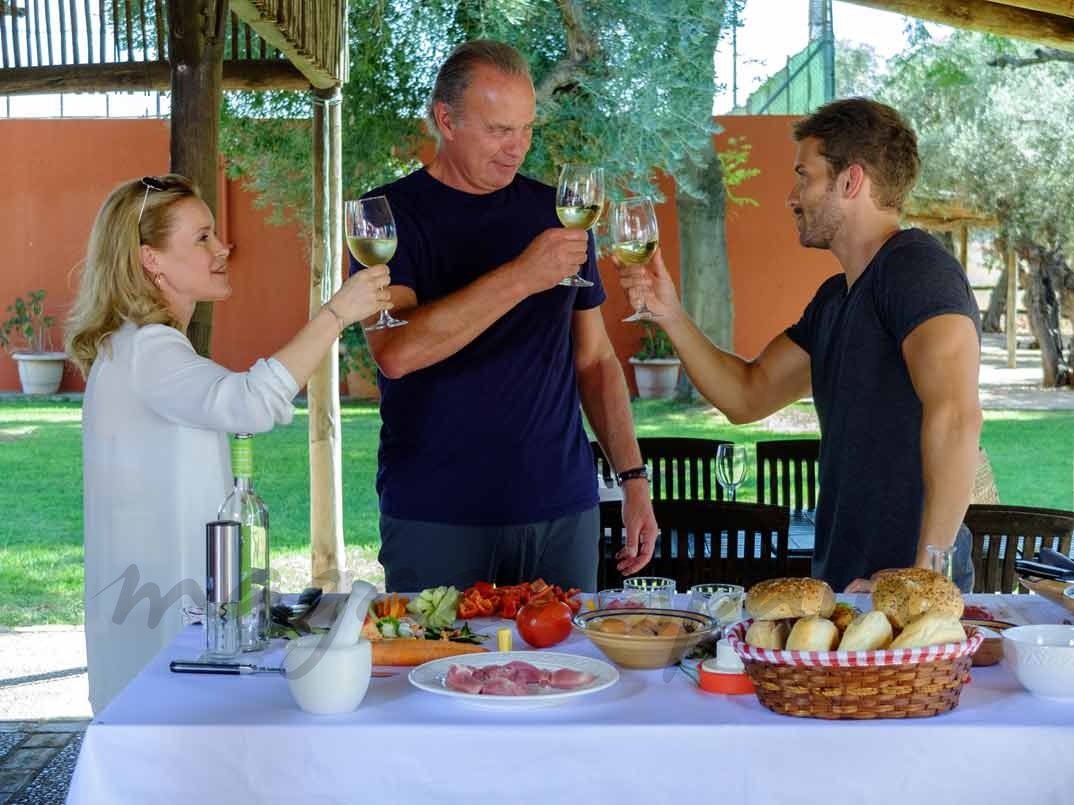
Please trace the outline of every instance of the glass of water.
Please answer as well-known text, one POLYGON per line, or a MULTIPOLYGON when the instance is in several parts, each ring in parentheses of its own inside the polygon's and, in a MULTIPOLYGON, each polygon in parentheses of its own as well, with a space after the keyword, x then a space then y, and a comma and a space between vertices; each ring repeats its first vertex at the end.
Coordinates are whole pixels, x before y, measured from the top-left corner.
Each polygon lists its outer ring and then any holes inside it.
POLYGON ((742 620, 745 591, 742 586, 731 584, 707 583, 692 586, 689 591, 689 609, 708 615, 716 620, 721 630, 742 620))
POLYGON ((674 597, 676 590, 676 583, 674 579, 665 577, 639 577, 627 577, 623 582, 624 589, 648 592, 650 608, 667 609, 674 609, 674 597))

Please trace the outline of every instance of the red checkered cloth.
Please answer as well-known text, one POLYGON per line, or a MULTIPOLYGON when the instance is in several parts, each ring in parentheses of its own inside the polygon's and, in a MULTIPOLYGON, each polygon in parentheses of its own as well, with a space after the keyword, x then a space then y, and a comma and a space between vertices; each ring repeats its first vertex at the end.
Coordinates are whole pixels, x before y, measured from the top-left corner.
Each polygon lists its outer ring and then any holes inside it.
POLYGON ((888 649, 869 651, 808 651, 763 649, 747 644, 744 639, 752 620, 747 620, 734 625, 728 634, 729 643, 738 656, 745 661, 757 661, 774 665, 802 667, 808 666, 853 667, 910 665, 945 659, 953 659, 972 654, 979 648, 984 638, 983 634, 973 627, 966 627, 968 638, 962 642, 934 645, 920 648, 888 649))

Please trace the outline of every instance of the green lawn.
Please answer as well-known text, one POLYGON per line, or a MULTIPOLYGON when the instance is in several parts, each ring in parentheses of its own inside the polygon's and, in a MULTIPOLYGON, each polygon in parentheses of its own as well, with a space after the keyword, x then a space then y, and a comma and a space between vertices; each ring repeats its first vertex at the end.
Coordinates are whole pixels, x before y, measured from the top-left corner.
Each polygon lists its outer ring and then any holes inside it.
MULTIPOLYGON (((82 559, 80 405, 76 402, 31 402, 5 399, 0 402, 0 596, 0 625, 82 622, 82 559)), ((1069 412, 988 412, 982 440, 990 456, 1003 502, 1071 509, 1074 505, 1074 419, 1069 412)), ((270 508, 274 556, 308 550, 308 517, 307 412, 300 408, 292 424, 257 438, 255 445, 256 487, 270 508)), ((375 546, 378 539, 374 482, 379 415, 374 405, 360 404, 343 407, 344 517, 347 545, 375 546)), ((639 435, 668 435, 725 438, 750 444, 758 440, 792 435, 783 424, 779 434, 758 425, 734 427, 709 407, 650 401, 633 404, 639 435)), ((811 406, 792 406, 790 421, 809 422, 811 406)), ((753 499, 748 480, 739 499, 753 499)))

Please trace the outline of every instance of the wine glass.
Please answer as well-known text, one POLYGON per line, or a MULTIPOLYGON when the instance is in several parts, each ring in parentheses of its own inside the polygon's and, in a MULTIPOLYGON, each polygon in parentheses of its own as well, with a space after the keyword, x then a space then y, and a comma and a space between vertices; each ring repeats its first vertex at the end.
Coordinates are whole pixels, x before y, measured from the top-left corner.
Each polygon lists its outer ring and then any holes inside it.
MULTIPOLYGON (((387 198, 382 195, 345 202, 345 223, 348 249, 354 258, 365 267, 387 263, 395 254, 397 243, 396 226, 387 198)), ((386 309, 382 309, 376 323, 363 329, 367 332, 406 325, 406 321, 392 317, 386 309)))
MULTIPOLYGON (((613 206, 611 213, 611 221, 612 251, 621 262, 627 265, 638 265, 647 263, 652 257, 658 245, 658 227, 654 206, 648 197, 626 199, 613 206)), ((633 314, 623 319, 624 322, 647 321, 658 317, 648 309, 643 299, 640 307, 636 308, 633 314)))
POLYGON ((717 449, 716 462, 716 471, 717 479, 729 500, 735 501, 736 489, 747 478, 749 459, 748 449, 745 445, 727 444, 720 444, 717 449))
MULTIPOLYGON (((556 193, 556 214, 564 227, 588 230, 595 225, 600 216, 604 202, 604 177, 602 168, 569 163, 562 166, 556 193)), ((591 287, 593 283, 582 278, 577 272, 560 280, 559 285, 578 287, 591 287)))

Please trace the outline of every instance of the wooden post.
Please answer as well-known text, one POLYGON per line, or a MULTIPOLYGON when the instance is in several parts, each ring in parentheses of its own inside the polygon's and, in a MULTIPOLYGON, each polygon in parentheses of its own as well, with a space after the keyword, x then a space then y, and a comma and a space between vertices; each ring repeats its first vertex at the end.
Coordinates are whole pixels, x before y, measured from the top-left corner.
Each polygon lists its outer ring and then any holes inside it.
POLYGON ((965 272, 968 272, 968 235, 969 225, 964 222, 960 225, 959 236, 959 257, 965 272))
POLYGON ((1018 284, 1017 261, 1013 244, 1008 243, 1007 252, 1007 274, 1008 280, 1006 310, 1005 317, 1008 355, 1007 366, 1012 369, 1017 367, 1017 334, 1016 330, 1017 308, 1017 288, 1018 284))
MULTIPOLYGON (((338 341, 321 362, 308 382, 310 486, 310 523, 313 583, 328 592, 337 590, 346 569, 342 519, 341 446, 338 353, 338 341)), ((312 90, 313 108, 313 230, 309 308, 312 317, 341 285, 342 271, 341 93, 338 87, 312 90)))
MULTIPOLYGON (((171 121, 170 158, 172 171, 187 176, 197 185, 206 203, 215 214, 217 201, 218 125, 222 94, 221 90, 225 29, 228 7, 226 0, 188 0, 167 3, 171 73, 171 121)), ((187 330, 188 337, 199 354, 209 355, 212 329, 212 303, 199 302, 187 330)))

